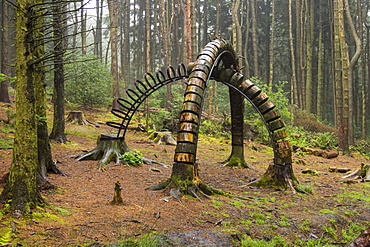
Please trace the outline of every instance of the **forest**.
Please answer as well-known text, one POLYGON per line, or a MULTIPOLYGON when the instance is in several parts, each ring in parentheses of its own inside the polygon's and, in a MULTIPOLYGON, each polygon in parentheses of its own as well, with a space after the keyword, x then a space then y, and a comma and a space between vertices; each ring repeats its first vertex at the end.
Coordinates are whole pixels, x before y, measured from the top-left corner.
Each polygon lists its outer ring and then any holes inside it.
MULTIPOLYGON (((125 143, 139 150, 132 159, 140 158, 142 165, 157 165, 161 167, 131 172, 131 177, 144 176, 147 186, 125 183, 131 178, 123 175, 126 166, 131 167, 125 157, 118 155, 115 165, 105 167, 105 156, 98 164, 99 176, 91 168, 97 162, 88 161, 87 181, 97 179, 112 184, 113 171, 132 197, 145 189, 170 190, 169 195, 142 207, 151 198, 146 194, 135 203, 129 201, 130 209, 122 217, 133 217, 136 206, 148 211, 156 217, 155 222, 146 215, 137 215, 141 220, 126 219, 120 222, 119 230, 126 229, 122 222, 141 223, 143 228, 135 227, 117 235, 124 238, 152 233, 158 223, 160 233, 187 230, 199 230, 204 222, 224 227, 223 231, 231 231, 235 224, 259 224, 255 218, 271 223, 276 221, 277 215, 253 215, 249 211, 250 223, 246 223, 242 215, 245 208, 260 211, 249 204, 237 204, 234 199, 262 201, 269 213, 284 208, 278 202, 286 200, 287 190, 313 195, 312 187, 304 185, 315 180, 304 176, 328 176, 325 172, 342 171, 338 166, 345 166, 346 172, 360 168, 359 179, 340 183, 354 183, 352 190, 361 194, 368 186, 369 174, 368 158, 370 154, 369 130, 370 36, 370 2, 366 0, 309 1, 305 0, 226 0, 72 0, 62 1, 40 0, 5 0, 1 2, 0 91, 2 134, 1 147, 3 160, 0 219, 5 217, 10 225, 0 235, 0 244, 23 242, 25 231, 17 235, 16 228, 29 229, 13 219, 30 214, 32 223, 45 217, 54 217, 47 209, 49 201, 62 202, 69 196, 58 197, 57 190, 65 185, 64 179, 74 186, 73 194, 84 204, 90 199, 78 192, 80 167, 75 168, 66 156, 82 157, 77 153, 94 150, 93 138, 83 131, 100 134, 98 142, 117 133, 108 127, 118 128, 119 150, 131 154, 125 143), (184 228, 175 224, 172 230, 158 220, 167 213, 156 211, 160 202, 175 198, 182 206, 184 194, 189 211, 188 216, 199 220, 184 228), (258 89, 260 103, 237 97, 228 86, 219 83, 227 73, 246 80, 237 86, 248 95, 250 86, 258 89), (249 169, 258 164, 266 170, 262 177, 271 176, 276 191, 270 188, 258 189, 258 196, 234 195, 240 192, 238 187, 251 188, 244 180, 266 182, 257 178, 262 170, 249 169), (142 130, 151 132, 162 131, 178 132, 176 147, 163 148, 155 143, 136 139, 146 138, 142 130), (211 195, 224 196, 223 205, 211 200, 213 209, 204 216, 196 215, 200 206, 194 204, 194 198, 203 203, 211 195), (124 105, 131 100, 140 101, 136 90, 142 93, 155 82, 154 74, 161 86, 138 107, 124 105), (126 119, 125 110, 137 112, 131 122, 139 127, 122 132, 130 137, 119 137, 122 129, 115 117, 126 119), (69 118, 72 112, 82 112, 99 123, 88 121, 85 127, 73 127, 69 118), (209 49, 213 62, 222 57, 219 64, 226 72, 215 72, 200 62, 209 49), (204 168, 205 159, 217 164, 212 149, 226 159, 216 176, 211 167, 204 168), (167 166, 146 157, 160 157, 170 164, 173 151, 175 155, 172 173, 164 170, 167 166), (307 148, 325 149, 318 156, 334 160, 317 162, 314 158, 301 158, 318 152, 307 148), (230 216, 226 205, 232 205, 234 218, 229 225, 223 222, 230 216), (286 192, 266 201, 267 195, 282 189, 286 192), (212 78, 203 85, 199 80, 201 72, 212 78), (208 150, 201 149, 196 157, 198 139, 208 150), (232 144, 231 155, 227 157, 225 144, 232 144), (241 176, 238 168, 247 168, 249 175, 241 176), (276 106, 268 100, 267 94, 280 111, 266 114, 276 106), (240 135, 236 122, 246 127, 240 135), (170 178, 161 182, 153 172, 159 172, 161 179, 170 178), (191 82, 199 88, 191 92, 191 82), (296 163, 313 167, 295 167, 296 163), (194 78, 193 67, 200 73, 194 78), (239 163, 232 165, 236 154, 239 163), (227 51, 229 55, 214 55, 227 51), (269 106, 265 113, 260 109, 269 106), (216 213, 221 206, 223 213, 216 213), (181 83, 166 83, 173 80, 181 83), (104 135, 102 131, 114 133, 104 135), (207 175, 199 167, 208 171, 207 175)), ((303 224, 296 236, 287 236, 285 240, 268 235, 266 228, 245 232, 233 229, 231 234, 243 246, 252 246, 246 234, 270 242, 289 241, 301 246, 307 246, 313 237, 319 246, 329 246, 338 240, 342 246, 351 242, 368 225, 368 217, 362 217, 369 201, 360 196, 363 205, 354 210, 352 201, 333 214, 344 214, 351 219, 338 225, 342 219, 327 216, 332 227, 316 229, 323 222, 312 222, 310 230, 303 224), (323 231, 323 236, 317 238, 316 231, 323 231), (357 229, 349 234, 350 227, 357 229)), ((89 234, 98 234, 91 224, 103 216, 99 214, 93 221, 74 225, 70 231, 44 222, 39 226, 51 232, 50 237, 42 238, 43 232, 29 240, 47 245, 55 244, 60 233, 68 239, 63 245, 93 241, 72 237, 87 225, 93 229, 89 234)), ((326 182, 322 177, 312 183, 318 189, 316 197, 322 199, 345 189, 326 182), (323 192, 322 186, 331 190, 323 192)), ((81 206, 73 205, 65 213, 82 222, 84 217, 72 212, 81 206)), ((49 209, 60 216, 64 213, 63 205, 49 209)), ((114 218, 105 231, 116 232, 114 218)), ((122 191, 117 180, 114 201, 122 191)), ((178 212, 176 206, 170 210, 174 221, 178 212)), ((95 237, 95 242, 110 242, 102 237, 95 237)), ((289 212, 299 214, 301 210, 291 207, 289 212)), ((282 221, 295 220, 283 215, 279 216, 282 221)), ((330 208, 331 202, 324 199, 325 209, 330 208)), ((95 187, 105 195, 112 192, 95 187)), ((111 205, 109 214, 118 216, 111 205)), ((284 228, 284 223, 269 228, 284 228)), ((283 230, 279 234, 284 237, 287 233, 283 230)), ((298 203, 300 195, 292 200, 298 203)), ((343 178, 338 175, 335 183, 343 178)))

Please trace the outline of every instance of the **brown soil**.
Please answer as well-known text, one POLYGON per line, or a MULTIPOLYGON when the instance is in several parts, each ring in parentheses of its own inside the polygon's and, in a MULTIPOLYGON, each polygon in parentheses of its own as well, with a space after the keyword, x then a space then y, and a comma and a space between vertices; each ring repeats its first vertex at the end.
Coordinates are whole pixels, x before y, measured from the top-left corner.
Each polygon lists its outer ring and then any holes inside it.
MULTIPOLYGON (((293 195, 291 191, 287 191, 243 185, 261 176, 272 161, 273 156, 271 148, 257 143, 247 143, 245 151, 246 160, 255 170, 224 167, 219 163, 227 158, 231 150, 230 141, 201 136, 197 154, 200 170, 200 175, 204 182, 216 188, 231 192, 246 199, 235 199, 224 197, 215 197, 216 201, 203 199, 203 203, 194 198, 186 196, 179 201, 173 198, 168 198, 165 192, 153 192, 145 189, 170 177, 171 169, 156 165, 143 165, 136 167, 114 166, 103 171, 97 167, 97 161, 83 161, 77 162, 71 157, 94 148, 100 133, 112 133, 112 129, 101 123, 100 127, 68 125, 67 129, 69 144, 52 143, 53 158, 58 161, 58 167, 69 176, 50 174, 49 181, 59 189, 41 192, 50 206, 34 210, 32 216, 13 218, 5 213, 0 223, 0 229, 16 228, 10 243, 32 246, 65 246, 97 243, 104 244, 121 242, 130 237, 137 238, 150 233, 164 234, 209 229, 232 234, 236 242, 244 235, 252 238, 269 240, 275 236, 281 236, 291 243, 316 238, 327 238, 329 243, 345 244, 351 240, 343 235, 342 229, 348 230, 355 222, 364 227, 370 220, 369 210, 370 203, 366 193, 370 187, 367 183, 343 183, 342 174, 328 172, 329 167, 343 167, 355 170, 368 160, 359 156, 351 157, 341 156, 331 159, 307 155, 301 157, 295 156, 294 172, 301 184, 308 185, 315 190, 313 195, 300 193, 293 195), (115 181, 120 181, 124 203, 120 206, 110 204, 114 194, 115 181), (307 168, 317 171, 318 175, 302 174, 307 168)), ((171 166, 175 147, 166 145, 158 145, 147 139, 149 134, 130 130, 127 135, 127 145, 133 150, 137 150, 147 157, 171 166)), ((6 174, 11 163, 11 149, 0 149, 0 178, 6 174)), ((107 118, 108 112, 85 112, 85 117, 92 122, 104 122, 101 118, 107 118)), ((12 137, 12 133, 2 127, 1 139, 7 140, 12 137)), ((353 236, 358 235, 361 229, 355 229, 353 236)), ((0 119, 6 119, 2 113, 0 119)), ((1 189, 5 181, 0 182, 1 189)), ((6 126, 2 121, 1 126, 6 126)))

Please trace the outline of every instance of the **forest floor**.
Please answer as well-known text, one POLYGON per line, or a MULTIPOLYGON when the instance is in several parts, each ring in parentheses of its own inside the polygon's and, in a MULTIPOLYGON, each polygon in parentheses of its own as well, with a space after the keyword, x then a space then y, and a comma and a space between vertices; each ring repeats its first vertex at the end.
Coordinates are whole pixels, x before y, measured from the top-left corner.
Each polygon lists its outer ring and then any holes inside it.
MULTIPOLYGON (((133 244, 139 238, 146 236, 162 236, 169 246, 222 246, 241 245, 240 239, 275 241, 278 235, 280 240, 292 246, 324 246, 324 243, 340 246, 344 246, 357 236, 370 222, 370 210, 369 183, 347 183, 342 179, 343 173, 333 173, 328 171, 329 167, 349 168, 353 171, 359 168, 361 164, 370 161, 355 153, 353 157, 341 156, 330 159, 310 155, 294 156, 294 173, 301 184, 313 189, 313 194, 293 193, 289 190, 285 191, 244 185, 262 175, 272 161, 273 153, 270 147, 252 142, 246 142, 245 154, 246 162, 255 169, 238 169, 222 166, 221 162, 229 156, 231 149, 230 140, 201 136, 199 140, 197 156, 202 180, 213 187, 230 192, 246 199, 235 199, 218 196, 213 200, 203 199, 203 202, 191 197, 185 196, 178 200, 171 198, 163 191, 155 192, 145 189, 170 177, 171 169, 156 164, 131 167, 122 165, 110 167, 102 171, 97 165, 97 161, 77 161, 71 157, 95 148, 98 136, 103 133, 112 133, 112 129, 103 124, 110 112, 84 112, 87 120, 101 124, 99 128, 91 125, 66 125, 68 144, 52 143, 52 154, 58 166, 67 176, 49 174, 49 182, 59 188, 41 192, 48 206, 35 209, 31 215, 15 218, 3 206, 0 210, 0 239, 5 243, 26 246, 94 246, 123 242, 130 238, 133 245, 126 244, 122 246, 149 246, 149 244, 133 244), (124 206, 111 205, 116 180, 121 183, 124 206), (306 169, 311 169, 315 174, 302 174, 306 169), (318 245, 307 245, 313 241, 318 245), (191 230, 191 234, 183 234, 191 230)), ((140 151, 144 157, 158 161, 167 165, 172 165, 175 146, 165 145, 158 145, 147 139, 148 133, 131 131, 127 133, 126 142, 131 150, 140 151)), ((0 177, 4 176, 10 167, 12 151, 9 144, 15 134, 7 127, 5 110, 13 107, 9 105, 1 105, 1 122, 0 177)), ((0 180, 0 192, 4 185, 4 180, 0 180)))

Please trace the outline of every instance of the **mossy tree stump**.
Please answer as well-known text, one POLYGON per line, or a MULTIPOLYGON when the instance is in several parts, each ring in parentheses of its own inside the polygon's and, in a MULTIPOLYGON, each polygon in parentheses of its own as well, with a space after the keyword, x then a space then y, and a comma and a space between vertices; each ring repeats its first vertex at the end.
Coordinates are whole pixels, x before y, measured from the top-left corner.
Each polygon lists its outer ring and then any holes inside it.
POLYGON ((98 139, 97 145, 93 150, 86 153, 81 154, 75 157, 77 161, 86 160, 100 160, 98 163, 99 167, 103 167, 107 165, 111 162, 115 162, 115 165, 119 165, 120 161, 119 156, 124 153, 130 151, 123 138, 124 137, 117 137, 116 135, 108 134, 101 134, 98 139))
POLYGON ((282 141, 277 144, 276 152, 275 154, 274 163, 270 165, 266 171, 261 178, 252 183, 258 186, 264 186, 275 187, 279 188, 284 189, 290 188, 295 193, 298 188, 299 183, 297 179, 294 174, 292 166, 292 151, 288 141, 282 141))
POLYGON ((67 117, 66 120, 69 124, 84 125, 97 125, 85 119, 84 115, 82 111, 72 111, 70 112, 69 112, 67 117))
POLYGON ((161 131, 157 132, 154 132, 147 138, 153 140, 159 145, 177 145, 177 143, 172 136, 171 132, 169 131, 161 131))
MULTIPOLYGON (((112 134, 101 134, 98 139, 96 147, 92 150, 88 152, 78 155, 74 157, 77 161, 88 160, 99 160, 98 165, 101 168, 105 168, 110 162, 116 162, 112 166, 123 164, 127 164, 124 161, 120 160, 120 156, 127 152, 131 152, 124 139, 122 136, 118 137, 112 134)), ((166 168, 170 167, 157 161, 145 158, 142 158, 142 162, 145 164, 151 165, 154 163, 158 164, 166 168)))

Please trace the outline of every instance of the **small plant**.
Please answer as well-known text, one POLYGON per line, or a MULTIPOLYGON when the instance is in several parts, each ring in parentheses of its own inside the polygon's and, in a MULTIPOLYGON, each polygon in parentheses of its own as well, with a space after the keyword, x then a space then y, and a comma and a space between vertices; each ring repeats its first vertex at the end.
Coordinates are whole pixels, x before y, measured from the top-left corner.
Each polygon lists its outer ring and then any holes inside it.
POLYGON ((217 201, 213 200, 212 203, 212 207, 216 209, 220 209, 220 208, 223 204, 223 202, 219 201, 217 201))
POLYGON ((9 244, 11 242, 12 238, 12 230, 13 229, 9 228, 7 229, 6 230, 6 231, 0 233, 0 246, 5 246, 9 244))
POLYGON ((289 219, 283 216, 279 217, 282 219, 279 221, 279 225, 283 227, 285 227, 290 226, 289 219))
POLYGON ((302 231, 307 232, 310 230, 309 225, 310 225, 309 220, 305 219, 307 220, 304 220, 302 224, 299 225, 299 229, 302 231))
POLYGON ((308 184, 298 184, 297 189, 300 192, 311 194, 315 193, 314 192, 314 189, 308 184))
POLYGON ((322 229, 323 230, 330 235, 333 239, 337 239, 337 237, 335 233, 336 231, 334 227, 330 226, 323 226, 322 229))
POLYGON ((134 152, 135 151, 128 151, 130 152, 125 152, 125 153, 119 156, 119 160, 126 164, 128 166, 138 166, 142 164, 143 164, 143 158, 142 154, 138 151, 134 152))
POLYGON ((288 247, 289 245, 283 237, 277 236, 276 236, 269 241, 263 240, 256 240, 252 239, 248 236, 249 237, 245 236, 243 240, 241 242, 241 246, 244 247, 277 247, 275 246, 284 247, 288 247))
POLYGON ((337 137, 336 133, 332 132, 327 132, 325 133, 320 133, 316 138, 311 140, 311 141, 314 145, 315 146, 325 150, 333 149, 337 144, 337 137))

